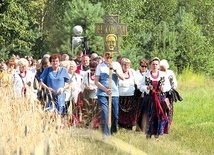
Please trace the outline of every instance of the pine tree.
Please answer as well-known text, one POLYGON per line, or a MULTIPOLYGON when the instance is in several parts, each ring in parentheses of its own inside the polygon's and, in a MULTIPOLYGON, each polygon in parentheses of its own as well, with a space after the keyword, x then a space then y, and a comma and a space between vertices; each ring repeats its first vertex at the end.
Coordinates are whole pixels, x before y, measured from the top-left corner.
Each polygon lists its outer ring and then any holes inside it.
MULTIPOLYGON (((87 0, 73 0, 72 2, 68 2, 68 7, 64 14, 63 24, 63 34, 64 34, 62 39, 63 43, 60 47, 59 50, 68 51, 69 54, 71 54, 71 38, 75 36, 72 30, 74 26, 79 25, 83 28, 83 32, 82 37, 87 37, 88 45, 90 49, 89 53, 86 54, 90 54, 90 52, 94 51, 101 54, 103 51, 103 42, 101 37, 99 37, 95 36, 95 23, 99 23, 104 21, 101 17, 105 16, 104 15, 104 10, 101 6, 101 3, 93 4, 91 3, 87 0)), ((77 50, 76 48, 75 51, 77 50)))

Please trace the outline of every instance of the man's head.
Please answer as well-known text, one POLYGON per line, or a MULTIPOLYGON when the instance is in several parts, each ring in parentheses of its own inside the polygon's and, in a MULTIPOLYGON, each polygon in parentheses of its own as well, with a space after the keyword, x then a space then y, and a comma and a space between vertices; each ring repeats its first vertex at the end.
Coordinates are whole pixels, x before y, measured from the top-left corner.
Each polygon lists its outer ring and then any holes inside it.
POLYGON ((96 53, 92 53, 90 57, 92 59, 90 60, 94 60, 97 56, 98 58, 98 54, 96 53))
POLYGON ((116 46, 117 40, 117 36, 114 34, 108 34, 105 39, 106 44, 105 42, 107 50, 110 51, 114 51, 116 46))
POLYGON ((78 50, 76 54, 76 58, 79 62, 80 61, 82 60, 83 52, 84 51, 78 50))
POLYGON ((120 63, 121 65, 121 60, 125 57, 121 55, 117 56, 117 57, 116 61, 120 63))
POLYGON ((61 61, 68 61, 69 59, 69 55, 67 54, 63 54, 61 57, 61 61))
POLYGON ((82 60, 82 65, 85 66, 89 66, 90 60, 88 55, 83 55, 82 60))
POLYGON ((104 52, 103 55, 103 61, 106 63, 108 63, 112 61, 112 56, 111 52, 104 52))

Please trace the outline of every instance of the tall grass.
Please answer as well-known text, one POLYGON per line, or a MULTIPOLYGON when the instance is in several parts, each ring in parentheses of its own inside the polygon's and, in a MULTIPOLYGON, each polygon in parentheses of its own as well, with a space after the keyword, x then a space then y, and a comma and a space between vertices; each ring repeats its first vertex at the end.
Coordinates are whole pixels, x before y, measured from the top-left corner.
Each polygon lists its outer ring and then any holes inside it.
POLYGON ((35 154, 40 155, 53 155, 57 154, 61 155, 105 155, 114 154, 118 155, 135 154, 163 155, 167 154, 172 155, 201 155, 214 154, 214 150, 213 146, 214 142, 213 138, 214 136, 214 106, 213 102, 214 94, 214 80, 207 80, 204 76, 193 74, 190 70, 186 70, 183 74, 178 76, 179 85, 178 90, 184 100, 181 102, 176 102, 174 105, 174 116, 172 125, 169 134, 160 137, 160 141, 158 143, 154 138, 147 140, 143 132, 130 131, 120 128, 118 134, 113 135, 107 140, 102 140, 100 129, 97 129, 74 127, 65 126, 64 130, 59 128, 58 118, 54 119, 47 113, 42 110, 39 104, 27 101, 23 99, 18 99, 14 100, 10 89, 0 88, 0 95, 1 99, 0 104, 0 155, 22 154, 25 155, 35 154))
POLYGON ((214 94, 214 81, 203 76, 204 75, 196 74, 198 75, 192 73, 191 70, 186 70, 179 78, 180 83, 179 88, 181 94, 184 99, 184 101, 175 104, 175 115, 173 125, 173 129, 169 139, 176 141, 181 141, 184 145, 190 149, 196 154, 214 154, 213 146, 214 142, 213 138, 214 136, 214 106, 213 102, 214 94))
POLYGON ((183 87, 186 88, 183 86, 193 87, 197 87, 201 86, 206 85, 206 77, 202 74, 198 73, 198 74, 193 73, 193 70, 190 68, 186 68, 188 69, 184 69, 182 75, 180 75, 177 77, 179 82, 182 82, 179 84, 179 88, 182 89, 183 87))

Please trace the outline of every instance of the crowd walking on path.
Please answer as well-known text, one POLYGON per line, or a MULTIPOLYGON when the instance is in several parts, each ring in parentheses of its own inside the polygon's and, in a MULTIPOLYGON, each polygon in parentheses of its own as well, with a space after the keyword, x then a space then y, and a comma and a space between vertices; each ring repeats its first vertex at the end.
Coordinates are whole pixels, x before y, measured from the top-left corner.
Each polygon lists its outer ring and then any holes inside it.
POLYGON ((67 124, 71 126, 90 127, 96 129, 100 127, 103 134, 103 138, 107 138, 111 135, 116 134, 121 127, 127 130, 133 130, 145 133, 147 140, 154 136, 157 141, 160 135, 168 134, 172 123, 174 108, 173 104, 177 101, 183 101, 176 89, 178 85, 174 72, 169 69, 169 63, 166 59, 160 60, 157 56, 149 60, 143 59, 139 60, 139 67, 136 71, 132 66, 132 61, 124 56, 118 56, 116 61, 112 61, 111 53, 105 52, 100 57, 96 52, 89 55, 85 54, 81 51, 77 51, 76 58, 71 58, 68 54, 59 55, 61 54, 44 55, 40 60, 35 60, 29 56, 22 58, 18 56, 13 56, 5 63, 3 60, 0 64, 0 86, 5 89, 12 86, 14 92, 13 99, 26 98, 27 100, 39 103, 44 111, 48 113, 54 112, 61 117, 67 117, 67 124), (112 103, 111 116, 111 125, 109 128, 108 111, 109 103, 112 103), (112 87, 109 87, 110 82, 112 87), (112 74, 110 79, 110 73, 112 74))

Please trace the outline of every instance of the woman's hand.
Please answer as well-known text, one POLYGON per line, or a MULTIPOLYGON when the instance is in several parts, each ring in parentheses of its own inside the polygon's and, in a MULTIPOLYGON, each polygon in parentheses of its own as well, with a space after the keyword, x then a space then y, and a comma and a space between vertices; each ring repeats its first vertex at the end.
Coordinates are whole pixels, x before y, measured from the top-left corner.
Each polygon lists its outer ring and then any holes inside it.
POLYGON ((56 91, 52 88, 50 87, 47 87, 47 91, 48 90, 53 93, 56 91))
POLYGON ((159 85, 159 90, 162 91, 163 91, 164 86, 163 88, 162 84, 160 87, 159 85))
POLYGON ((90 86, 86 86, 85 89, 88 90, 94 90, 94 88, 90 86))
POLYGON ((57 92, 57 94, 62 94, 64 90, 64 88, 59 88, 57 92))
POLYGON ((27 84, 30 88, 31 84, 31 83, 30 80, 27 84))
POLYGON ((151 86, 150 84, 148 87, 147 85, 147 90, 152 90, 153 88, 152 84, 151 86))

